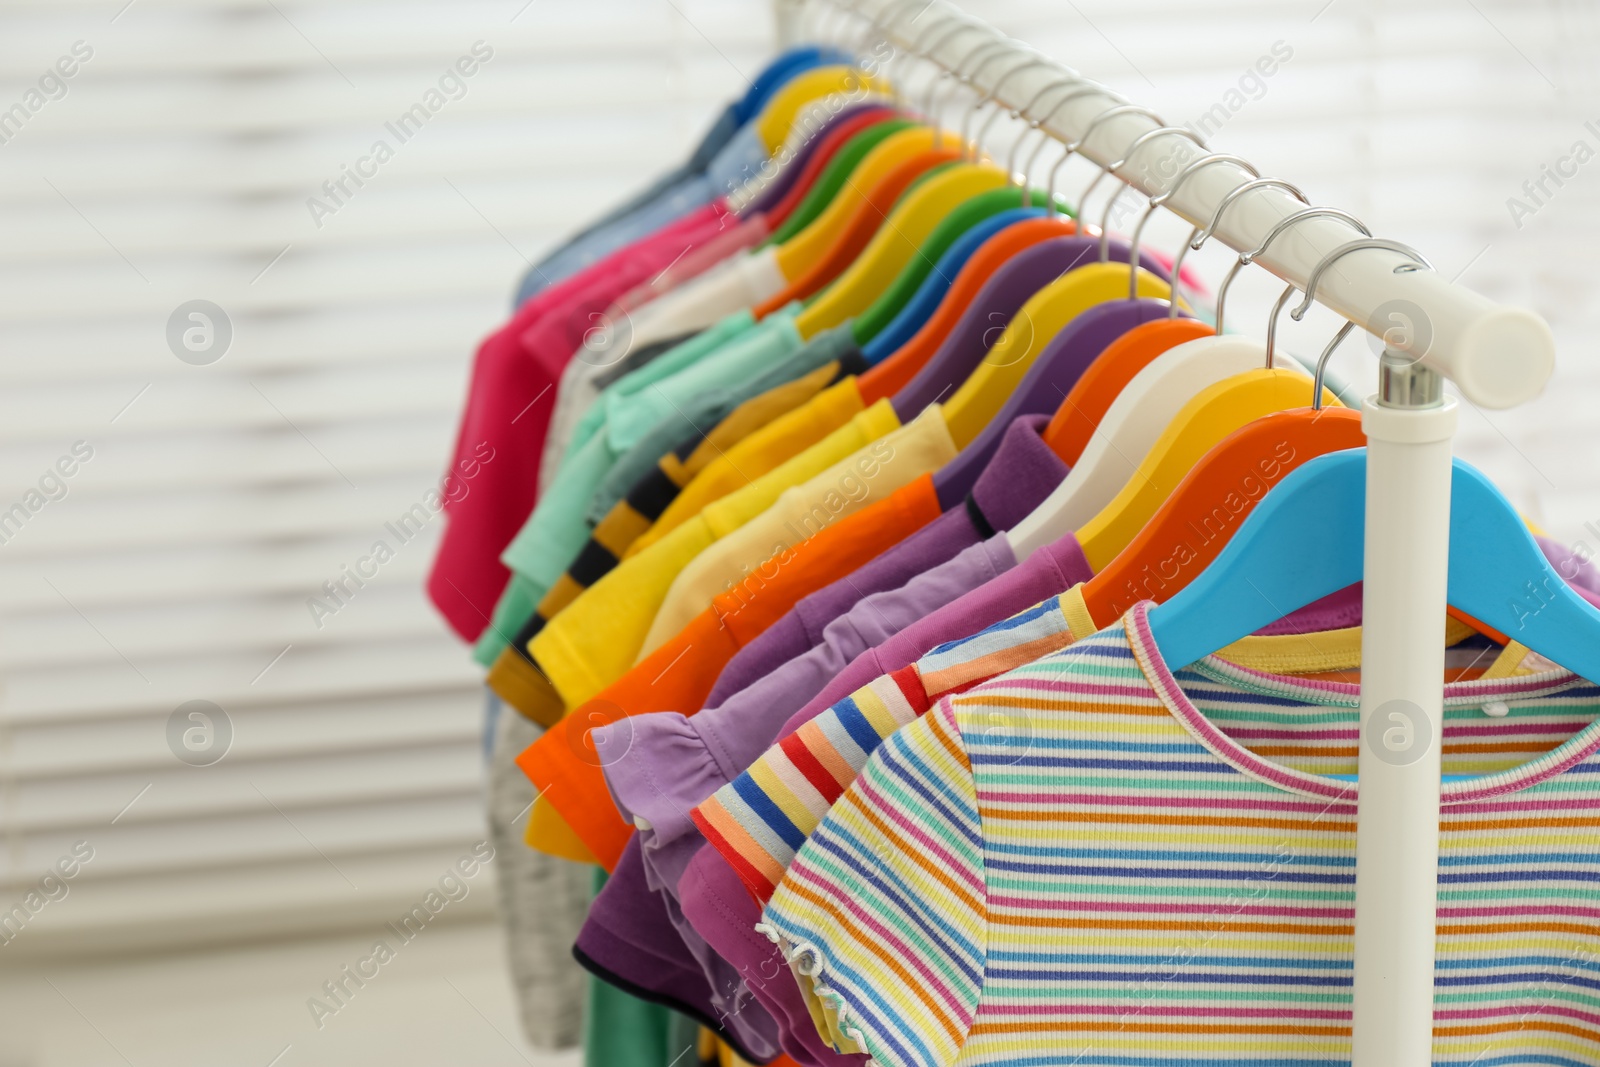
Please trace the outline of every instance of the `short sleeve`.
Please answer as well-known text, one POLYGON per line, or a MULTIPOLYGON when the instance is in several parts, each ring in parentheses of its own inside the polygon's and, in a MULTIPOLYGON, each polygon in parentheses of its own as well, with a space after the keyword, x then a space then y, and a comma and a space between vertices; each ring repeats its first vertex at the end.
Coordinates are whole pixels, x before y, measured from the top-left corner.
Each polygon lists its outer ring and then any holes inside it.
POLYGON ((914 668, 909 667, 869 683, 769 749, 734 780, 721 787, 695 810, 692 816, 708 841, 730 862, 756 900, 769 900, 801 845, 854 780, 883 739, 928 710, 929 702, 914 668))
POLYGON ((762 931, 777 941, 837 1020, 840 1029, 885 1067, 944 1067, 955 1062, 978 1013, 987 953, 988 910, 980 817, 972 771, 948 700, 885 741, 797 855, 763 915, 762 931))

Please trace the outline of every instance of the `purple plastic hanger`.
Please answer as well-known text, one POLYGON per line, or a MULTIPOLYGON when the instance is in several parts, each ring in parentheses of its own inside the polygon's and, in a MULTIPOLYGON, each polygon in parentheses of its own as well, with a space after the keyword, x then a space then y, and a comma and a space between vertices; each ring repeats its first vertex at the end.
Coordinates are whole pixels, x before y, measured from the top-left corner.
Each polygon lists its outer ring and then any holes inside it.
MULTIPOLYGON (((944 399, 968 378, 1017 311, 1035 292, 1071 269, 1098 261, 1099 239, 1075 236, 1050 239, 1028 247, 999 268, 980 290, 938 350, 904 388, 891 398, 892 406, 903 422, 910 421, 928 405, 944 399)), ((1114 238, 1108 243, 1111 260, 1127 263, 1129 250, 1127 243, 1114 238)), ((1162 279, 1168 278, 1165 268, 1151 256, 1141 252, 1140 264, 1162 279)))
POLYGON ((817 149, 839 125, 861 114, 880 111, 887 115, 895 115, 895 109, 880 103, 862 103, 847 106, 831 117, 802 143, 792 159, 784 166, 775 180, 754 200, 749 203, 740 214, 745 218, 772 210, 789 191, 817 149))
POLYGON ((1013 419, 1026 415, 1048 415, 1054 413, 1088 367, 1103 353, 1106 347, 1134 327, 1169 315, 1167 301, 1144 298, 1113 300, 1091 307, 1071 320, 1045 347, 992 421, 957 456, 934 475, 934 486, 942 509, 948 509, 966 498, 982 471, 992 459, 1013 419))

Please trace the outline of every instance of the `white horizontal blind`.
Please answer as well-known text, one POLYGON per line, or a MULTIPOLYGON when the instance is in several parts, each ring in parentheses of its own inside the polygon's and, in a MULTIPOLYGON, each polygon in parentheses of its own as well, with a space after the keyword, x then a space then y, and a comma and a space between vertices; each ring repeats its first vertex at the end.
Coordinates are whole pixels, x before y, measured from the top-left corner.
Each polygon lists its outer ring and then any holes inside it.
MULTIPOLYGON (((1595 354, 1594 250, 1600 240, 1600 70, 1592 60, 1600 41, 1600 6, 1575 0, 1425 0, 1400 5, 1373 0, 1224 0, 1202 3, 1171 0, 961 0, 963 9, 1161 114, 1168 123, 1201 128, 1214 150, 1233 152, 1300 186, 1314 204, 1350 209, 1377 234, 1409 243, 1429 256, 1441 273, 1500 301, 1530 306, 1548 319, 1557 337, 1558 372, 1542 398, 1514 411, 1485 412, 1464 404, 1457 453, 1485 470, 1526 513, 1568 543, 1582 541, 1600 558, 1600 422, 1600 361, 1595 354), (1539 181, 1543 163, 1577 173, 1558 186, 1548 178, 1536 204, 1522 184, 1539 181), (1264 78, 1255 65, 1276 48, 1280 58, 1264 78), (1514 195, 1536 210, 1514 216, 1506 201, 1514 195), (1572 154, 1580 140, 1596 158, 1580 166, 1572 154)), ((1229 301, 1228 328, 1260 330, 1282 284, 1256 269, 1242 273, 1229 301)), ((1295 325, 1284 315, 1280 335, 1297 354, 1315 359, 1338 323, 1326 312, 1295 325)), ((1376 378, 1375 349, 1358 333, 1336 355, 1333 368, 1367 392, 1376 378)), ((1174 250, 1188 226, 1159 212, 1148 230, 1155 247, 1174 250)), ((1215 286, 1233 255, 1214 245, 1192 259, 1215 286)), ((1075 201, 1094 170, 1080 161, 1063 169, 1062 192, 1075 201)), ((1110 183, 1102 183, 1094 205, 1095 218, 1110 183)), ((991 147, 1009 145, 1009 134, 995 133, 991 147)), ((1124 196, 1129 220, 1138 197, 1124 196)))
MULTIPOLYGON (((106 947, 362 923, 410 905, 481 830, 478 675, 418 591, 440 527, 437 517, 319 630, 304 602, 366 551, 435 481, 451 441, 472 345, 503 316, 514 278, 564 232, 676 160, 767 54, 768 6, 720 0, 364 4, 317 0, 12 0, 0 18, 0 113, 20 102, 77 40, 92 48, 56 100, 45 94, 0 149, 0 514, 83 440, 94 453, 0 550, 0 907, 8 907, 81 839, 95 856, 5 951, 106 947), (339 212, 316 225, 305 204, 481 40, 494 54, 339 212), (214 701, 233 721, 232 751, 212 767, 186 767, 168 751, 167 718, 188 700, 214 701), (167 316, 195 298, 221 305, 233 323, 232 348, 215 364, 192 367, 167 349, 167 316)), ((1432 255, 1440 270, 1496 298, 1532 304, 1557 328, 1561 369, 1547 396, 1517 412, 1465 415, 1460 448, 1557 534, 1600 546, 1592 427, 1600 374, 1585 342, 1593 325, 1587 257, 1600 235, 1600 163, 1586 165, 1517 229, 1505 201, 1587 132, 1598 18, 1590 4, 1239 0, 1201 5, 1175 0, 966 0, 966 9, 1178 122, 1198 120, 1279 40, 1294 52, 1209 138, 1432 255)), ((1260 320, 1277 287, 1246 271, 1230 306, 1235 325, 1260 320)), ((1284 328, 1291 347, 1315 355, 1332 328, 1317 317, 1284 328)), ((1353 339, 1337 360, 1348 377, 1371 377, 1371 352, 1353 339)), ((1227 264, 1214 247, 1195 259, 1214 281, 1227 264)), ((1171 249, 1182 233, 1166 219, 1150 240, 1171 249)), ((1061 191, 1074 198, 1089 173, 1069 166, 1061 191)))
MULTIPOLYGON (((94 856, 0 951, 16 954, 290 933, 391 918, 411 906, 482 833, 481 675, 420 592, 443 517, 405 544, 388 528, 436 484, 451 445, 475 343, 501 321, 527 260, 679 158, 768 55, 769 12, 731 0, 409 3, 344 0, 11 0, 0 18, 0 512, 21 504, 0 548, 0 917, 82 840, 94 856), (168 717, 194 699, 217 704, 232 722, 232 749, 214 766, 186 766, 169 749, 168 717), (165 335, 174 308, 200 298, 221 307, 232 325, 231 347, 209 366, 179 360, 165 335), (381 539, 395 555, 319 629, 305 603, 381 539), (382 137, 396 152, 320 226, 306 203, 382 137), (418 102, 438 102, 424 128, 402 144, 386 126, 418 102)), ((466 907, 493 899, 486 882, 466 907)))

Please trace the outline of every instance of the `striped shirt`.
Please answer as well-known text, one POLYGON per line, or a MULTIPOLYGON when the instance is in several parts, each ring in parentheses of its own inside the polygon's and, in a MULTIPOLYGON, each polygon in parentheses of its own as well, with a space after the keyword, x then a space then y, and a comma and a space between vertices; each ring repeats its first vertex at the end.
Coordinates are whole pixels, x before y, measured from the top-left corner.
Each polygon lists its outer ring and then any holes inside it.
MULTIPOLYGON (((913 664, 877 678, 782 739, 737 778, 723 786, 692 813, 698 827, 759 901, 769 900, 797 850, 850 784, 882 740, 926 711, 942 695, 960 691, 1070 645, 1074 633, 1092 633, 1097 629, 1084 603, 1081 588, 1074 588, 971 636, 937 646, 913 664)), ((1344 670, 1359 664, 1359 627, 1304 636, 1288 635, 1245 638, 1221 651, 1217 658, 1232 664, 1293 674, 1344 670)), ((1452 621, 1448 637, 1454 644, 1471 631, 1452 621)))
POLYGON ((680 443, 665 454, 601 520, 570 566, 545 595, 530 618, 497 657, 486 682, 499 697, 542 726, 552 726, 564 712, 564 705, 527 651, 528 644, 555 615, 616 566, 632 544, 648 530, 700 471, 756 430, 813 399, 823 391, 864 368, 860 354, 850 353, 738 404, 709 430, 687 429, 680 443))
MULTIPOLYGON (((844 1033, 883 1065, 1076 1063, 1082 1067, 1349 1063, 1356 784, 1325 776, 1355 773, 1359 691, 1349 684, 1270 675, 1209 659, 1173 674, 1154 647, 1141 603, 1119 625, 938 704, 881 745, 796 857, 764 914, 762 930, 780 943, 844 1033)), ((1481 776, 1443 784, 1434 1063, 1482 1067, 1594 1065, 1600 1054, 1600 688, 1560 670, 1446 685, 1444 773, 1481 776)))

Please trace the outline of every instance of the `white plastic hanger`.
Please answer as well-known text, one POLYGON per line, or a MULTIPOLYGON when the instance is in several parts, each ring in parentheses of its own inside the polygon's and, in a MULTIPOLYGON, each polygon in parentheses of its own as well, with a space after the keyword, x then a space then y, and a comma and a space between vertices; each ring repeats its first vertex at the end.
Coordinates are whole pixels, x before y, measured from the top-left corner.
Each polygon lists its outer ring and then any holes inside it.
MULTIPOLYGON (((1018 561, 1077 529, 1100 513, 1118 494, 1179 412, 1201 391, 1225 379, 1264 366, 1268 351, 1261 342, 1243 337, 1212 336, 1185 342, 1159 357, 1135 375, 1106 412, 1097 431, 1063 482, 1027 517, 1006 534, 1018 561)), ((1208 228, 1195 227, 1174 264, 1174 278, 1181 267, 1182 251, 1203 245, 1228 205, 1243 193, 1267 184, 1286 185, 1275 179, 1255 178, 1239 186, 1219 203, 1216 215, 1208 228)), ((1151 201, 1154 206, 1168 199, 1194 171, 1231 157, 1214 154, 1191 163, 1180 173, 1167 193, 1151 201)))
POLYGON ((1223 380, 1263 366, 1266 348, 1258 341, 1241 337, 1208 337, 1186 342, 1161 355, 1133 377, 1107 410, 1100 426, 1065 479, 1036 509, 1005 535, 1020 563, 1037 550, 1080 528, 1113 500, 1181 409, 1203 390, 1223 380))

